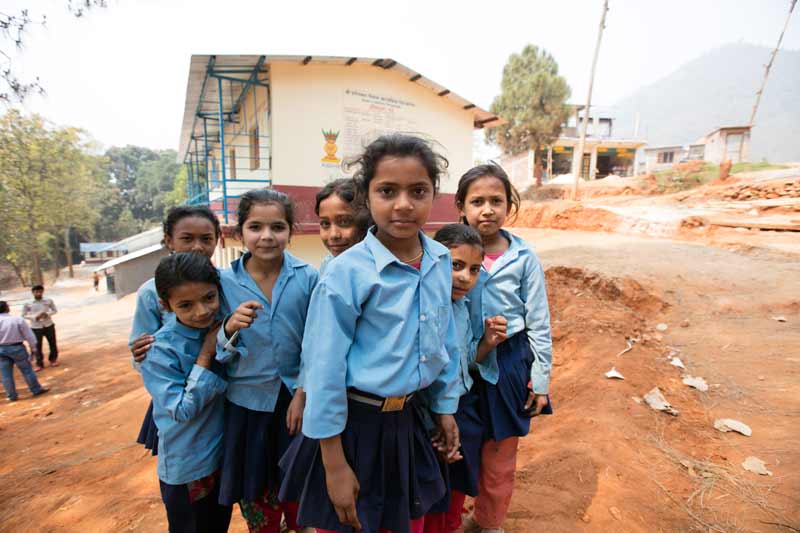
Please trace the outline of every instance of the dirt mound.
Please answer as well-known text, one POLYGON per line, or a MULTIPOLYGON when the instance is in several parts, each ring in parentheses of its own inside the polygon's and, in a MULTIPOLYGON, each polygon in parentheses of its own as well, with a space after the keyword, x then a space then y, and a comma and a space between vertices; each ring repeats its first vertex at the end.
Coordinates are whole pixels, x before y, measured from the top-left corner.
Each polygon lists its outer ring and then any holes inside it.
POLYGON ((597 300, 609 305, 616 303, 620 303, 626 306, 632 311, 644 316, 655 314, 666 310, 670 306, 662 298, 653 291, 646 288, 635 280, 628 278, 607 277, 581 268, 561 266, 547 268, 546 275, 548 286, 567 287, 575 294, 589 291, 597 300))
POLYGON ((515 227, 542 227, 558 229, 568 229, 588 231, 614 231, 622 221, 621 217, 607 210, 587 207, 573 202, 554 202, 540 203, 524 202, 515 221, 511 225, 515 227))

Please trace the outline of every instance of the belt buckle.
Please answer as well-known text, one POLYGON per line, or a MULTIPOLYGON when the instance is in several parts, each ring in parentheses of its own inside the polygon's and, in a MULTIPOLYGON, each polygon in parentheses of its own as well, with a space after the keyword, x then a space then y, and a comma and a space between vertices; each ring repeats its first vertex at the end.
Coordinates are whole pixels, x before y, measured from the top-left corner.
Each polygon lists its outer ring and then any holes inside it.
POLYGON ((403 409, 406 402, 406 396, 395 396, 393 397, 386 397, 381 408, 381 412, 391 412, 400 411, 403 409))

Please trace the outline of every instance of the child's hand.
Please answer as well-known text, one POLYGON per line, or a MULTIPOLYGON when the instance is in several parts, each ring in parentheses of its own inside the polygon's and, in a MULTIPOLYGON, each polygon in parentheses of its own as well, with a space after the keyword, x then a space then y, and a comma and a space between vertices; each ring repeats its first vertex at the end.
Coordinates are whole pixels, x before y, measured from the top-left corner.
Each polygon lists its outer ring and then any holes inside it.
POLYGON ((196 365, 206 368, 210 368, 216 354, 217 338, 218 331, 221 325, 220 320, 211 326, 206 334, 199 354, 196 361, 196 365))
POLYGON ((303 412, 305 405, 306 396, 304 391, 302 388, 298 388, 295 392, 293 399, 291 401, 287 411, 286 422, 289 434, 293 436, 301 430, 302 426, 303 412))
POLYGON ((239 330, 249 328, 257 317, 257 313, 256 311, 264 308, 262 304, 256 301, 248 301, 241 304, 227 320, 225 324, 225 330, 226 336, 230 337, 235 332, 239 330))
POLYGON ((131 353, 135 362, 140 363, 146 359, 146 352, 151 348, 154 341, 154 336, 144 333, 133 342, 133 343, 130 347, 131 353))
POLYGON ((485 328, 484 337, 487 343, 492 349, 507 339, 507 321, 505 317, 501 316, 496 316, 485 319, 485 328))
POLYGON ((340 522, 344 525, 348 525, 354 528, 358 531, 361 530, 361 525, 357 515, 356 507, 356 503, 360 489, 359 483, 355 475, 350 466, 345 463, 337 468, 326 468, 325 473, 328 495, 340 522))
POLYGON ((539 415, 543 409, 547 406, 548 402, 547 395, 543 394, 537 394, 529 390, 528 398, 524 406, 524 410, 530 412, 530 416, 533 417, 539 415))
POLYGON ((431 442, 440 460, 446 463, 453 463, 463 459, 461 452, 457 450, 454 456, 448 458, 446 440, 442 431, 437 430, 431 439, 431 442))
POLYGON ((440 414, 436 416, 438 428, 444 438, 445 446, 442 450, 445 456, 445 460, 449 462, 459 453, 460 444, 459 431, 453 415, 449 414, 440 414))

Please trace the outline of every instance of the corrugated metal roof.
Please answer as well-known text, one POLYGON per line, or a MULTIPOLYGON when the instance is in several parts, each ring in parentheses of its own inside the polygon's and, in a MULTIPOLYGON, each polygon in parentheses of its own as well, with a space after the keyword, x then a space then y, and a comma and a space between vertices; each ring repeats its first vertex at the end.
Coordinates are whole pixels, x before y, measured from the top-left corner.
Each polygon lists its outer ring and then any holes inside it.
POLYGON ((86 243, 79 243, 79 248, 81 253, 89 253, 101 251, 114 244, 109 242, 90 242, 86 243))
MULTIPOLYGON (((234 69, 238 67, 253 70, 262 56, 258 55, 192 55, 187 83, 184 112, 179 144, 178 163, 183 162, 193 134, 198 135, 194 130, 200 124, 196 120, 196 111, 214 113, 218 112, 218 88, 216 83, 206 82, 208 68, 212 61, 216 68, 234 69), (205 84, 204 102, 199 102, 205 84)), ((266 55, 259 79, 267 82, 269 62, 280 62, 317 63, 346 66, 356 64, 364 64, 401 73, 408 79, 425 87, 463 109, 467 109, 473 113, 475 128, 498 126, 504 124, 504 120, 404 65, 389 58, 363 58, 327 56, 277 55, 266 55)), ((208 122, 208 137, 213 137, 218 134, 218 123, 208 122)), ((228 74, 228 76, 246 81, 250 77, 250 72, 228 74)), ((230 95, 223 94, 223 109, 230 109, 233 104, 230 95)))
POLYGON ((159 250, 164 246, 160 243, 158 243, 128 254, 110 260, 95 268, 95 271, 105 270, 126 262, 155 252, 159 250))

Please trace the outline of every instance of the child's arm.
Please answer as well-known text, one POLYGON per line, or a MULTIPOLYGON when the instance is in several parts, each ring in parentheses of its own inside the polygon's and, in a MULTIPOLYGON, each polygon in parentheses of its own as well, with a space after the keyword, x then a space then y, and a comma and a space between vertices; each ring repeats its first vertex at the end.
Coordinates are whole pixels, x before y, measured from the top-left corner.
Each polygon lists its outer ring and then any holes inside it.
POLYGON ((484 335, 478 343, 474 359, 476 363, 481 363, 492 350, 499 344, 507 339, 506 330, 507 332, 507 320, 502 316, 498 316, 485 319, 484 335))
POLYGON ((146 290, 144 284, 137 292, 136 308, 135 310, 131 332, 129 338, 129 347, 135 363, 134 366, 138 368, 136 364, 140 363, 145 359, 147 351, 151 348, 154 341, 153 334, 161 328, 163 324, 162 322, 161 307, 153 292, 146 290))
POLYGON ((539 262, 534 256, 529 263, 528 273, 522 281, 521 289, 521 295, 525 303, 525 322, 527 335, 534 358, 531 370, 531 380, 533 392, 526 403, 526 408, 536 403, 536 415, 547 403, 546 395, 548 394, 552 362, 552 341, 550 325, 550 316, 543 270, 539 262))
POLYGON ((460 390, 458 376, 458 370, 461 363, 458 335, 452 308, 448 305, 448 326, 444 347, 449 357, 448 363, 429 387, 430 409, 435 413, 440 432, 444 435, 447 447, 445 455, 449 458, 454 457, 460 446, 458 429, 453 416, 457 409, 460 396, 460 390))
POLYGON ((177 355, 172 347, 156 343, 145 362, 140 366, 144 383, 154 402, 160 408, 166 410, 175 421, 184 422, 197 416, 204 407, 225 391, 227 384, 224 380, 209 370, 214 353, 205 346, 197 357, 197 361, 187 378, 180 366, 177 355))
POLYGON ((246 348, 240 344, 239 331, 250 327, 257 317, 257 311, 264 308, 262 304, 253 300, 244 302, 229 316, 223 322, 223 327, 221 327, 217 336, 216 360, 224 364, 229 362, 236 356, 246 356, 246 348))
POLYGON ((360 489, 359 482, 346 460, 342 447, 340 434, 320 440, 320 446, 326 477, 326 482, 328 494, 336 512, 339 520, 342 524, 354 527, 357 531, 361 529, 356 510, 356 503, 360 489))

